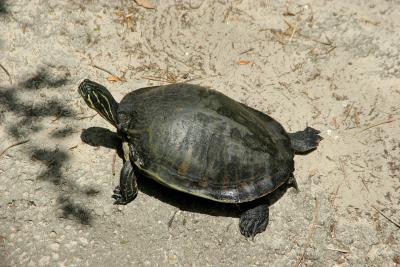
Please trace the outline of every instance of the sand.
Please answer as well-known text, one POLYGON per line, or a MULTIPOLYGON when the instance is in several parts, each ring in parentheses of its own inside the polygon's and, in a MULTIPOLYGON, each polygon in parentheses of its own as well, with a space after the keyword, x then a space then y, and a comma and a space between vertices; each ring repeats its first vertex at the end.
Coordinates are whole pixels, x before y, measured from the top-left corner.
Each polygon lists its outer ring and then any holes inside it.
POLYGON ((400 262, 400 205, 400 50, 400 1, 216 1, 154 1, 155 9, 147 9, 127 0, 114 1, 2 0, 0 6, 0 153, 11 145, 28 141, 11 147, 0 156, 0 266, 306 266, 394 266, 400 262), (238 217, 209 202, 198 202, 144 180, 140 181, 140 192, 135 201, 125 206, 114 206, 111 198, 112 190, 117 183, 121 161, 113 148, 113 127, 85 105, 76 90, 79 83, 86 77, 106 85, 118 100, 130 91, 146 86, 188 81, 192 83, 211 87, 275 118, 290 132, 304 129, 307 125, 320 130, 324 138, 316 152, 294 157, 300 193, 290 190, 270 208, 270 222, 266 231, 252 241, 243 237, 238 230, 238 217))

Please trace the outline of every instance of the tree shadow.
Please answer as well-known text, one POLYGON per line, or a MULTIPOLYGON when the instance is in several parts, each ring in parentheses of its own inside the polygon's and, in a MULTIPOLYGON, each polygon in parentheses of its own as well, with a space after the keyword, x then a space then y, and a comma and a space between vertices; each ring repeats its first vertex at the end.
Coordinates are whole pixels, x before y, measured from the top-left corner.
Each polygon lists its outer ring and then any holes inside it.
MULTIPOLYGON (((67 75, 57 78, 53 77, 44 69, 40 69, 36 74, 17 84, 17 85, 6 88, 0 88, 0 124, 4 125, 5 131, 11 136, 17 139, 25 138, 29 138, 34 134, 42 130, 43 126, 42 123, 44 119, 51 117, 59 119, 76 117, 75 111, 68 107, 63 99, 54 98, 48 99, 45 93, 49 90, 57 90, 61 93, 65 86, 70 82, 67 75), (25 97, 32 92, 39 95, 43 94, 43 97, 38 97, 34 100, 25 97), (12 114, 13 120, 5 123, 5 112, 12 114)), ((36 178, 40 181, 50 183, 58 193, 57 203, 61 208, 63 213, 62 217, 75 220, 83 224, 91 224, 93 217, 91 211, 79 204, 72 201, 70 196, 77 193, 89 196, 96 195, 99 191, 92 188, 81 188, 73 181, 64 176, 63 170, 66 168, 65 164, 69 159, 68 151, 58 148, 53 149, 29 143, 27 143, 31 156, 29 160, 39 162, 46 167, 36 178)), ((74 127, 69 126, 60 130, 51 133, 50 136, 57 138, 63 138, 78 131, 74 127)), ((0 3, 0 8, 4 6, 4 1, 0 3)))
MULTIPOLYGON (((23 99, 19 96, 25 92, 30 92, 39 93, 39 89, 48 88, 60 88, 66 84, 68 80, 65 78, 55 79, 50 77, 50 76, 45 70, 41 69, 37 74, 18 84, 9 88, 3 88, 0 91, 0 113, 7 112, 11 112, 20 119, 5 127, 10 135, 16 138, 26 137, 26 136, 39 131, 42 129, 40 123, 43 118, 56 116, 59 117, 72 117, 75 115, 73 111, 58 99, 46 99, 43 101, 38 103, 35 101, 23 99)), ((0 116, 0 122, 2 122, 3 116, 0 116)))
MULTIPOLYGON (((181 210, 215 216, 232 217, 238 217, 240 210, 240 206, 234 204, 222 203, 217 202, 174 190, 162 185, 147 177, 139 176, 138 179, 138 190, 163 202, 176 207, 181 210)), ((90 128, 83 130, 81 136, 82 141, 92 146, 101 146, 117 150, 121 160, 123 156, 121 153, 121 141, 117 134, 107 129, 99 127, 90 127, 90 128)), ((264 198, 270 206, 280 199, 285 193, 289 187, 285 184, 264 198)))

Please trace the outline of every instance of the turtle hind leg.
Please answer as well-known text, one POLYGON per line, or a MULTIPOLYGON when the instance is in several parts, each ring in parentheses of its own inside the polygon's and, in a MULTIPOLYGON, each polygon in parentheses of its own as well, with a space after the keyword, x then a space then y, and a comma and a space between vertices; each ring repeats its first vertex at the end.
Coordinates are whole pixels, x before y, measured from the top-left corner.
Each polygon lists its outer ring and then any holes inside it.
POLYGON ((298 193, 300 191, 296 180, 294 176, 293 177, 293 173, 288 179, 286 182, 286 185, 289 187, 293 187, 296 191, 298 193))
POLYGON ((112 196, 115 200, 114 204, 119 205, 125 205, 134 200, 137 195, 138 190, 137 186, 136 177, 131 163, 128 159, 128 161, 125 161, 123 166, 121 170, 120 179, 120 184, 114 189, 114 193, 112 196))
POLYGON ((246 237, 250 237, 254 238, 255 235, 264 231, 265 231, 269 221, 269 209, 267 203, 247 203, 240 206, 245 209, 240 216, 239 226, 241 234, 246 237))
POLYGON ((293 150, 297 153, 305 153, 315 149, 323 138, 319 135, 320 131, 310 127, 306 127, 305 130, 296 132, 294 133, 289 133, 289 135, 291 143, 293 150))

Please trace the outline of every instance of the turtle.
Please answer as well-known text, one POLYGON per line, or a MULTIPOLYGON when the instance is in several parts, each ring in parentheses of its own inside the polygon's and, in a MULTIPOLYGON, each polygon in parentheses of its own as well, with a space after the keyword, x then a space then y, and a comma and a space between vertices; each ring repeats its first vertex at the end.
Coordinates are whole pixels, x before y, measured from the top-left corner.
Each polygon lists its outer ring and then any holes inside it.
POLYGON ((137 176, 148 177, 169 188, 217 202, 234 203, 239 207, 239 227, 242 235, 253 238, 257 234, 265 231, 269 218, 268 195, 284 185, 298 189, 297 183, 294 177, 294 153, 306 153, 316 149, 321 139, 320 131, 308 126, 302 131, 287 133, 281 124, 266 114, 233 99, 216 90, 198 85, 186 83, 179 83, 141 88, 126 94, 119 103, 114 98, 106 87, 93 81, 86 79, 79 84, 78 91, 88 106, 93 109, 115 127, 122 142, 123 160, 119 183, 112 196, 115 200, 114 204, 125 205, 135 199, 138 193, 137 176))

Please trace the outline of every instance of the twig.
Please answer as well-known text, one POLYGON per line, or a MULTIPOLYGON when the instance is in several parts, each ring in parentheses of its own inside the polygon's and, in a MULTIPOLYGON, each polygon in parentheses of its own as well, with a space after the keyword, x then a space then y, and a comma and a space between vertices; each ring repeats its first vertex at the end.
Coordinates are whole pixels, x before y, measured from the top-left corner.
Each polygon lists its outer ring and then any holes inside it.
POLYGON ((115 77, 119 77, 117 76, 110 71, 107 70, 101 67, 96 65, 92 65, 93 67, 103 71, 115 77))
POLYGON ((362 176, 359 176, 364 186, 368 193, 370 193, 369 188, 367 186, 365 181, 362 176))
POLYGON ((54 119, 50 122, 51 124, 58 120, 62 117, 63 113, 64 112, 59 112, 54 119))
POLYGON ((27 139, 29 140, 24 140, 11 145, 6 148, 0 153, 0 157, 7 151, 11 148, 28 142, 31 140, 27 139))
POLYGON ((357 133, 359 134, 365 131, 374 127, 376 127, 381 125, 390 123, 395 121, 398 119, 393 119, 386 121, 371 125, 365 128, 359 132, 357 133))
POLYGON ((315 233, 315 231, 317 224, 319 216, 320 203, 318 197, 315 198, 315 203, 314 216, 308 237, 307 236, 306 246, 305 246, 300 258, 299 259, 297 263, 295 265, 296 267, 300 266, 303 261, 305 256, 306 250, 310 245, 312 239, 315 233))
POLYGON ((304 35, 300 33, 298 33, 298 35, 304 38, 315 42, 318 43, 328 46, 332 46, 332 44, 333 44, 331 40, 327 39, 330 41, 327 42, 319 40, 310 36, 304 35))
POLYGON ((352 109, 353 109, 354 103, 353 101, 352 103, 348 109, 346 113, 346 115, 342 122, 342 124, 344 124, 348 118, 352 109))
POLYGON ((249 48, 251 49, 248 49, 238 54, 240 55, 245 54, 254 50, 254 48, 249 48))
POLYGON ((350 253, 350 250, 346 248, 342 248, 331 246, 327 246, 326 249, 334 251, 336 251, 344 253, 350 253))
POLYGON ((97 114, 98 116, 97 112, 96 114, 88 116, 82 117, 78 117, 75 119, 80 120, 81 120, 89 118, 92 118, 96 116, 97 114))
POLYGON ((195 81, 208 79, 210 78, 219 77, 219 75, 210 75, 212 76, 204 77, 195 77, 187 80, 184 82, 191 82, 195 81))
POLYGON ((399 228, 400 228, 400 223, 395 222, 395 221, 383 213, 383 212, 373 205, 372 206, 373 208, 381 214, 381 215, 392 223, 399 228))
POLYGON ((9 79, 10 84, 12 85, 12 79, 10 74, 6 68, 1 64, 0 63, 0 68, 6 73, 9 79))
POLYGON ((179 209, 177 209, 174 213, 170 219, 167 224, 168 226, 169 229, 171 227, 173 222, 176 215, 179 211, 179 209))
POLYGON ((73 150, 79 146, 77 145, 67 148, 70 150, 73 150))
POLYGON ((167 79, 160 77, 159 77, 144 76, 140 78, 145 79, 153 81, 168 83, 174 83, 172 82, 167 79))

